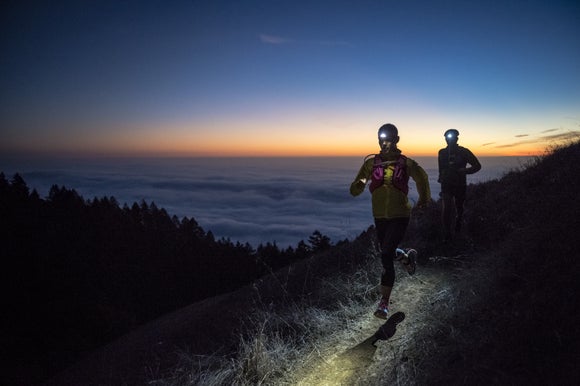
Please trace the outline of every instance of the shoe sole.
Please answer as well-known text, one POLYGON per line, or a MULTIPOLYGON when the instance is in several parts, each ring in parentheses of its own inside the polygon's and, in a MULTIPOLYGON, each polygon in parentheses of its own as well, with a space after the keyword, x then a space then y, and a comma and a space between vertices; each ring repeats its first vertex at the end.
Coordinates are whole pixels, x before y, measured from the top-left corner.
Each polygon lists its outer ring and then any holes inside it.
POLYGON ((405 319, 405 315, 404 313, 399 311, 400 312, 397 312, 390 317, 387 322, 394 323, 392 324, 396 325, 400 323, 405 319))
POLYGON ((389 317, 387 321, 381 326, 373 336, 373 340, 371 344, 376 347, 375 343, 379 340, 387 340, 391 338, 395 333, 397 324, 401 323, 405 318, 405 314, 402 312, 397 312, 390 317, 389 317))

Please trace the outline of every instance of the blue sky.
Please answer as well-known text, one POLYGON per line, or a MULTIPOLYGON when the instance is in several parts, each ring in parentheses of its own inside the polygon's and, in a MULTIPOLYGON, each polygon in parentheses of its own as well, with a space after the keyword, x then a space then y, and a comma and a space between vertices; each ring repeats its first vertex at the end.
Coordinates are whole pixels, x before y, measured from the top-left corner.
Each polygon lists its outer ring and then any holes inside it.
POLYGON ((358 155, 376 150, 375 130, 385 122, 395 123, 401 131, 401 147, 415 155, 433 155, 444 143, 442 134, 449 126, 461 130, 460 143, 483 155, 532 154, 559 140, 579 137, 580 121, 580 5, 575 1, 279 1, 3 1, 0 19, 0 151, 17 153, 144 154, 211 156, 227 155, 358 155))

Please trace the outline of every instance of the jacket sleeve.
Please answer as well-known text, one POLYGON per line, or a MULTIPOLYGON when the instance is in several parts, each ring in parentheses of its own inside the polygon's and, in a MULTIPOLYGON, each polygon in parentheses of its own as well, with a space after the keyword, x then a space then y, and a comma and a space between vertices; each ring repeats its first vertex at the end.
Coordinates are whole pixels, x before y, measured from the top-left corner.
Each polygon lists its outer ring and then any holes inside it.
POLYGON ((372 159, 364 162, 355 178, 350 186, 350 194, 353 196, 357 196, 361 194, 365 190, 366 184, 370 179, 372 170, 372 165, 373 161, 372 159))
POLYGON ((465 154, 467 162, 471 165, 467 168, 466 169, 465 173, 468 174, 473 174, 477 172, 481 169, 481 165, 477 158, 476 157, 469 149, 464 149, 466 150, 465 154))
POLYGON ((438 153, 438 180, 437 180, 440 184, 442 181, 442 174, 444 170, 445 167, 444 162, 444 149, 440 149, 438 153))
POLYGON ((428 176, 424 169, 420 166, 413 160, 409 160, 408 168, 409 170, 409 175, 415 182, 419 196, 419 199, 417 205, 421 205, 429 203, 431 200, 431 195, 428 176))

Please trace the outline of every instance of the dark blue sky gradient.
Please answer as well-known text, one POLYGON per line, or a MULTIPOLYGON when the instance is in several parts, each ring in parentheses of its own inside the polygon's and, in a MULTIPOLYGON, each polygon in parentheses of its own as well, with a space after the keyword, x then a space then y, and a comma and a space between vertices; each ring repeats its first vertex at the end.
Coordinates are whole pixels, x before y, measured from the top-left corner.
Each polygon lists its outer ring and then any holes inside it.
POLYGON ((178 152, 189 155, 235 154, 360 154, 368 144, 374 145, 374 132, 379 125, 390 120, 405 130, 409 148, 419 154, 434 156, 443 131, 450 126, 464 129, 466 145, 492 155, 507 149, 522 153, 538 151, 543 130, 559 129, 562 135, 578 132, 580 109, 580 6, 577 1, 352 1, 80 1, 7 1, 0 6, 0 150, 15 152, 31 151, 122 152, 178 152), (220 138, 233 135, 236 144, 222 144, 220 138), (531 135, 526 143, 515 142, 515 135, 531 135))

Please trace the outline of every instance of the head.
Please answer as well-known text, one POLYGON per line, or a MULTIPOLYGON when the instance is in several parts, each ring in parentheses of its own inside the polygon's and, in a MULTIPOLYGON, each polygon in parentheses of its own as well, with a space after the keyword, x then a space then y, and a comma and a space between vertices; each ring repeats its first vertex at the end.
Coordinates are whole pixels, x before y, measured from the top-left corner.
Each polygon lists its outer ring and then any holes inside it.
POLYGON ((382 152, 387 152, 391 150, 396 148, 396 144, 399 142, 398 129, 392 124, 385 124, 379 128, 378 133, 378 141, 382 152))
POLYGON ((455 129, 449 129, 444 133, 445 139, 448 145, 451 146, 456 145, 458 141, 459 132, 455 129))

